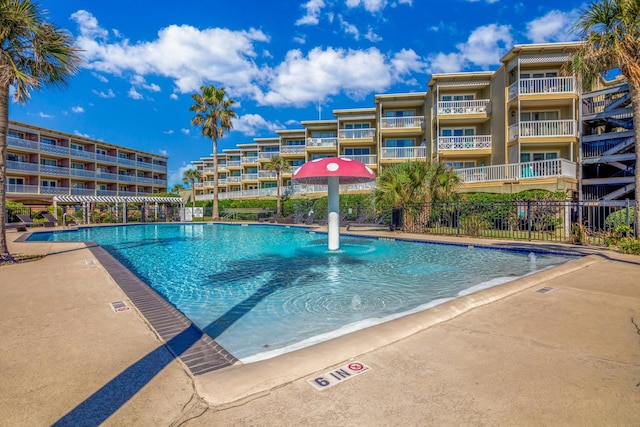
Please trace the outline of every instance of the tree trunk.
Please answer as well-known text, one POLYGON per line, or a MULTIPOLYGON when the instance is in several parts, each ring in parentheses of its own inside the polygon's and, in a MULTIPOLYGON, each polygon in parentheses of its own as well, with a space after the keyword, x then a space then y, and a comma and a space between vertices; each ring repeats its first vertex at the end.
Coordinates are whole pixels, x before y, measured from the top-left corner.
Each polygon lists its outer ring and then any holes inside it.
POLYGON ((281 213, 281 171, 276 171, 277 175, 277 206, 276 213, 281 213))
POLYGON ((631 77, 627 78, 631 98, 633 114, 633 121, 635 141, 634 145, 636 158, 634 171, 635 177, 635 237, 640 238, 640 228, 639 224, 640 220, 640 82, 633 81, 631 77))
POLYGON ((212 139, 213 143, 213 147, 214 177, 214 192, 213 203, 212 216, 212 220, 219 220, 218 195, 218 168, 217 145, 217 139, 214 135, 212 139))
POLYGON ((7 152, 8 122, 9 96, 9 89, 8 85, 0 85, 0 262, 5 261, 13 261, 13 258, 9 252, 6 237, 6 225, 7 220, 6 211, 6 187, 7 179, 6 174, 7 152))

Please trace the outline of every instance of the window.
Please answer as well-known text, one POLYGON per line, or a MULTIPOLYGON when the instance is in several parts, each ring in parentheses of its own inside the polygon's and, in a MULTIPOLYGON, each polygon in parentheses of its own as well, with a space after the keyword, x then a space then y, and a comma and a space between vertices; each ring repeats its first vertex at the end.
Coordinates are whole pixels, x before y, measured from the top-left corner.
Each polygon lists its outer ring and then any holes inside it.
POLYGON ((291 167, 293 168, 301 166, 306 162, 303 160, 292 160, 289 162, 291 167))
POLYGON ((305 140, 288 140, 290 141, 286 141, 285 145, 288 146, 294 146, 305 145, 305 140))
POLYGON ((520 121, 538 121, 559 120, 559 111, 524 111, 520 113, 520 121))
POLYGON ((118 158, 128 159, 128 158, 127 154, 123 153, 118 153, 118 158))
POLYGON ((56 145, 57 143, 58 142, 54 139, 46 137, 40 137, 40 142, 45 144, 52 145, 56 145))
POLYGON ((73 184, 72 182, 72 188, 79 189, 83 189, 85 188, 85 184, 83 183, 78 183, 74 182, 73 184))
POLYGON ((558 152, 522 152, 520 155, 520 163, 535 161, 551 160, 559 158, 558 152))
POLYGON ((344 129, 368 129, 370 128, 370 124, 368 123, 346 123, 344 129))
POLYGON ((415 116, 415 110, 392 110, 390 111, 385 111, 384 114, 385 117, 406 117, 415 116))
POLYGON ((144 173, 142 172, 137 172, 137 177, 142 178, 144 177, 144 173))
POLYGON ((473 161, 458 161, 456 162, 443 162, 444 165, 450 168, 455 169, 471 168, 475 167, 475 162, 473 161))
POLYGON ((86 148, 82 145, 75 144, 71 143, 71 148, 78 151, 84 151, 85 149, 86 148))
POLYGON ((41 186, 44 187, 57 187, 57 181, 46 180, 42 180, 41 182, 41 186))
POLYGON ((57 161, 52 159, 42 158, 40 159, 40 163, 41 165, 50 166, 57 166, 57 161))
POLYGON ((107 189, 107 185, 101 184, 99 184, 99 190, 104 191, 108 190, 107 189))
POLYGON ((119 186, 119 191, 125 191, 126 193, 127 189, 127 186, 119 186))
POLYGON ((336 136, 335 132, 331 131, 324 131, 320 132, 312 132, 311 137, 316 138, 335 138, 336 136))
POLYGON ((8 184, 11 185, 24 185, 25 181, 24 182, 24 178, 8 177, 8 184))
POLYGON ((106 150, 100 149, 96 149, 96 154, 103 155, 107 155, 107 154, 106 150))
POLYGON ((331 155, 327 154, 314 154, 313 156, 312 154, 311 160, 322 159, 322 158, 331 157, 331 155))
POLYGON ((99 168, 99 172, 104 173, 108 173, 108 169, 109 168, 100 166, 99 168))
POLYGON ((24 155, 20 155, 9 153, 7 155, 7 160, 10 161, 22 162, 26 162, 26 158, 24 155))
POLYGON ((344 155, 352 156, 359 155, 369 155, 370 153, 370 148, 345 148, 344 151, 344 155))
POLYGON ((23 133, 10 130, 8 132, 8 137, 10 137, 20 139, 24 139, 24 135, 23 133))
POLYGON ((415 140, 413 139, 386 139, 385 142, 385 147, 389 148, 398 147, 396 148, 406 147, 410 147, 414 146, 415 140))
POLYGON ((72 163, 71 166, 72 169, 84 170, 86 165, 77 163, 72 163))
POLYGON ((124 176, 122 175, 127 175, 127 171, 123 170, 119 170, 118 173, 119 175, 124 176))
POLYGON ((441 130, 441 136, 449 137, 452 136, 471 136, 475 135, 475 129, 473 128, 444 128, 442 129, 441 130))
POLYGON ((271 147, 264 147, 264 148, 263 152, 268 153, 278 153, 279 151, 279 147, 273 146, 269 146, 271 147))
POLYGON ((529 72, 521 73, 520 76, 521 79, 534 78, 554 77, 558 77, 558 72, 556 71, 540 71, 536 72, 529 72))
POLYGON ((462 94, 458 95, 442 95, 441 100, 442 101, 457 101, 474 100, 475 96, 472 94, 462 94))

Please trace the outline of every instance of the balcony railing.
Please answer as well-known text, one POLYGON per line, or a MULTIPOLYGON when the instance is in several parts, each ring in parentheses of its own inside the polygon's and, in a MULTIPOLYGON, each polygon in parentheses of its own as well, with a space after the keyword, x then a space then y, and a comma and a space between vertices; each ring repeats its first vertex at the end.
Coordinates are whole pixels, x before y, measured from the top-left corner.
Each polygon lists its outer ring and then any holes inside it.
POLYGON ((491 182, 504 182, 536 179, 541 178, 558 177, 577 178, 577 168, 576 163, 563 159, 548 160, 504 165, 484 166, 471 168, 457 169, 455 171, 460 177, 464 183, 491 182))
POLYGON ((71 190, 71 195, 94 195, 95 193, 95 189, 83 188, 76 188, 72 187, 71 190))
POLYGON ((103 154, 96 154, 96 160, 104 162, 113 163, 118 163, 118 158, 114 156, 103 154))
POLYGON ((72 148, 70 150, 70 155, 73 157, 88 159, 92 160, 96 158, 96 154, 95 153, 84 150, 80 150, 72 148))
POLYGON ((343 158, 350 159, 361 162, 362 163, 366 165, 376 165, 377 163, 377 155, 342 155, 339 157, 343 158))
POLYGON ((36 185, 11 184, 7 184, 6 189, 7 193, 15 193, 34 194, 38 194, 38 189, 40 188, 36 185))
POLYGON ((242 174, 241 179, 244 181, 256 181, 258 178, 258 173, 250 173, 248 174, 242 174))
POLYGON ((117 196, 118 194, 119 193, 115 190, 96 190, 96 195, 99 196, 117 196))
POLYGON ((96 172, 91 170, 82 169, 70 168, 70 175, 72 176, 90 178, 95 178, 96 176, 96 172))
POLYGON ((294 145, 286 146, 286 145, 281 147, 281 154, 304 154, 305 152, 306 147, 303 145, 294 145))
POLYGON ((280 153, 278 152, 259 152, 258 155, 259 160, 269 160, 274 157, 279 156, 280 153))
POLYGON ((102 180, 112 180, 114 181, 118 179, 118 174, 113 173, 103 172, 98 171, 96 174, 96 178, 102 180))
POLYGON ((331 137, 327 138, 306 138, 306 147, 322 147, 335 148, 337 145, 337 137, 331 137))
POLYGON ((227 160, 226 165, 227 163, 227 168, 236 167, 240 167, 241 165, 241 161, 239 160, 227 160))
POLYGON ((40 143, 40 151, 43 152, 57 154, 62 155, 66 155, 68 156, 70 152, 68 147, 61 146, 44 143, 40 143))
POLYGON ((484 99, 482 100, 450 101, 441 101, 437 103, 437 115, 455 115, 478 114, 487 113, 490 105, 490 99, 484 99))
POLYGON ((426 154, 426 147, 417 147, 382 147, 380 155, 382 160, 399 159, 404 159, 425 158, 426 154))
POLYGON ((39 172, 39 164, 35 163, 24 162, 16 161, 7 161, 6 165, 8 170, 16 171, 35 172, 39 172))
POLYGON ((476 150, 491 149, 491 135, 482 136, 476 135, 474 136, 446 136, 448 137, 440 136, 437 140, 437 151, 450 150, 476 150))
POLYGON ((134 175, 128 175, 118 174, 118 179, 119 181, 130 182, 135 182, 136 180, 136 176, 134 175))
POLYGON ((65 195, 69 194, 69 190, 71 190, 67 187, 56 187, 44 186, 40 186, 40 190, 39 194, 50 194, 65 195))
POLYGON ((380 124, 382 129, 402 128, 415 128, 422 129, 424 126, 424 116, 409 116, 405 117, 385 117, 380 120, 380 124))
POLYGON ((260 178, 267 179, 276 179, 277 177, 276 171, 259 171, 258 173, 258 177, 260 178))
POLYGON ((249 156, 245 157, 242 157, 241 160, 241 164, 254 164, 258 162, 258 157, 256 156, 249 156))
POLYGON ((33 150, 38 150, 38 143, 35 141, 27 140, 14 137, 7 137, 7 141, 8 147, 15 147, 33 150))
POLYGON ((577 137, 577 122, 574 120, 549 120, 547 121, 521 121, 510 126, 508 136, 510 142, 520 137, 577 137))
MULTIPOLYGON (((218 196, 220 200, 227 199, 254 198, 259 197, 275 196, 277 191, 277 187, 270 187, 260 189, 242 190, 222 192, 218 196)), ((299 194, 327 193, 327 185, 297 185, 282 187, 281 190, 283 192, 299 194)), ((357 191, 369 191, 375 187, 375 181, 368 183, 358 184, 340 185, 340 194, 357 191)), ((213 194, 202 194, 196 196, 196 200, 213 200, 213 194)))
POLYGON ((242 181, 242 177, 240 176, 227 176, 227 183, 239 183, 242 181))
POLYGON ((526 78, 518 80, 510 85, 508 95, 510 100, 520 95, 542 94, 553 93, 577 93, 575 77, 568 76, 565 77, 526 78))
POLYGON ((40 173, 43 174, 51 175, 64 176, 68 176, 69 174, 69 168, 67 167, 52 166, 46 165, 40 165, 40 173))
POLYGON ((134 160, 122 157, 118 157, 117 159, 119 164, 124 165, 136 166, 136 161, 134 160))
POLYGON ((375 128, 365 128, 363 129, 340 129, 338 132, 338 139, 373 139, 375 136, 375 128))

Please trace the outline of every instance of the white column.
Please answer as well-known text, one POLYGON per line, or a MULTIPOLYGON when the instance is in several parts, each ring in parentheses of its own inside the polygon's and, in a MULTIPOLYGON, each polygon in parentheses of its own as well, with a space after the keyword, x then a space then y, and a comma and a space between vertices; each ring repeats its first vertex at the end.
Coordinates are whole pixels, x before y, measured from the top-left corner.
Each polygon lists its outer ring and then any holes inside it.
POLYGON ((339 177, 329 177, 328 182, 328 250, 339 250, 339 177))

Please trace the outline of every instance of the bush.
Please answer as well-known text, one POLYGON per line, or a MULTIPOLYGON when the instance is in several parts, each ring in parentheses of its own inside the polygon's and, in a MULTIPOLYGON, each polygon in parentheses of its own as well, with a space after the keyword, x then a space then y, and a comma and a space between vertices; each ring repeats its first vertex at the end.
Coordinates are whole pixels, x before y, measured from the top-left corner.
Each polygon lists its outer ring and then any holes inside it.
POLYGON ((631 228, 635 222, 635 211, 634 207, 621 209, 608 215, 605 220, 605 226, 609 229, 614 230, 619 227, 623 226, 631 228), (627 215, 629 218, 629 223, 627 223, 627 215))
POLYGON ((640 255, 640 240, 632 238, 626 237, 620 239, 617 243, 617 247, 620 252, 627 254, 640 255))

